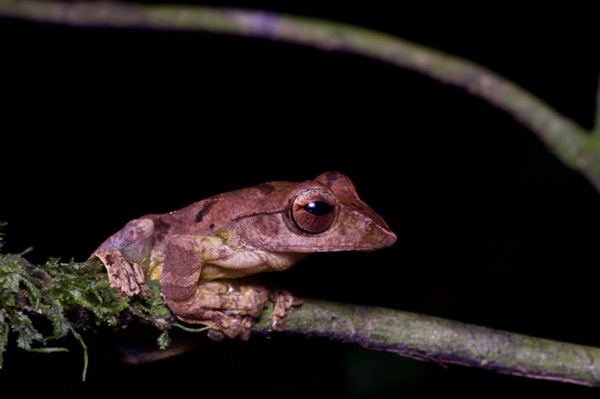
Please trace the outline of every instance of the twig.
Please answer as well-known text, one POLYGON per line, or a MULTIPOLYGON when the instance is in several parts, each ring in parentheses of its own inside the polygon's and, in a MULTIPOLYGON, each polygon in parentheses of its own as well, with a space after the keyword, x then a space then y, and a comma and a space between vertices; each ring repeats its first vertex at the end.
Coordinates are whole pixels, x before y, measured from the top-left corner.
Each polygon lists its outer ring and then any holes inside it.
MULTIPOLYGON (((430 316, 384 308, 335 303, 305 299, 303 305, 292 310, 286 322, 286 331, 308 336, 317 336, 357 344, 366 348, 397 353, 402 356, 448 364, 456 364, 490 370, 501 373, 538 379, 553 380, 600 388, 600 348, 591 347, 528 336, 430 316)), ((264 312, 256 329, 264 333, 268 332, 270 312, 264 312)))

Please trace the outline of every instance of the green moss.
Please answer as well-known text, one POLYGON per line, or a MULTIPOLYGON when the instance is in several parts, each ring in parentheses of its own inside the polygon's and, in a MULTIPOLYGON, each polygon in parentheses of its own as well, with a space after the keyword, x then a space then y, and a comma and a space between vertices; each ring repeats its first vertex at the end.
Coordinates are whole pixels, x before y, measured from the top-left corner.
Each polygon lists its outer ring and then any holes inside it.
MULTIPOLYGON (((158 347, 165 348, 170 344, 168 330, 173 324, 171 314, 161 299, 159 283, 153 281, 149 282, 150 295, 146 297, 137 296, 123 300, 117 297, 110 285, 103 265, 97 261, 79 263, 71 261, 66 263, 53 259, 42 265, 33 265, 24 257, 30 250, 17 254, 7 254, 0 252, 0 369, 3 365, 3 355, 11 339, 15 340, 18 348, 28 351, 48 353, 67 351, 67 349, 55 344, 71 334, 82 346, 84 359, 83 380, 85 380, 88 362, 87 348, 78 331, 92 330, 101 325, 115 326, 126 321, 125 311, 154 326, 159 330, 158 347), (47 329, 48 321, 51 327, 47 329)), ((5 223, 0 222, 0 251, 2 244, 1 230, 5 223)))

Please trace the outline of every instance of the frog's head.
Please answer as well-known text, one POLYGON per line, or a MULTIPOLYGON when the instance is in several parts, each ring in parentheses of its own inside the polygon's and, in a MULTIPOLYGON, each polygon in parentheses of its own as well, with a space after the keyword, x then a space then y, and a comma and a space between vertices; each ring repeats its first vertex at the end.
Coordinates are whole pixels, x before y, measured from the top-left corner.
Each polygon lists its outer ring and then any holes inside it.
POLYGON ((317 176, 314 180, 302 182, 290 187, 281 198, 282 202, 276 212, 254 215, 251 221, 253 228, 245 230, 255 232, 252 237, 253 245, 275 252, 297 252, 301 253, 357 250, 358 251, 371 251, 391 246, 396 240, 396 236, 383 219, 358 197, 353 183, 348 177, 338 172, 328 172, 317 176))

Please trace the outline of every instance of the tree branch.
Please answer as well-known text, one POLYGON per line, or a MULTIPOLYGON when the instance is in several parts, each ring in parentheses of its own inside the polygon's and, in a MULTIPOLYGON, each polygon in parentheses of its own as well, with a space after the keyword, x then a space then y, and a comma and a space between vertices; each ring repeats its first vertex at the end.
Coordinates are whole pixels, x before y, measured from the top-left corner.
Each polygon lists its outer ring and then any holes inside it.
MULTIPOLYGON (((558 381, 600 388, 600 348, 561 342, 528 336, 435 317, 384 308, 335 303, 310 299, 305 301, 301 307, 293 309, 286 322, 286 331, 309 336, 319 336, 357 344, 365 348, 396 353, 411 358, 485 369, 501 373, 532 378, 558 381)), ((263 332, 269 328, 270 312, 264 312, 256 329, 263 332)))
POLYGON ((584 175, 596 189, 600 192, 600 135, 597 126, 592 133, 556 111, 534 95, 512 82, 473 62, 398 38, 384 33, 336 22, 261 11, 184 5, 151 5, 109 2, 73 2, 18 0, 0 0, 0 15, 42 22, 87 27, 109 27, 199 31, 262 38, 305 45, 325 50, 353 53, 372 58, 421 73, 445 83, 454 85, 485 100, 508 113, 532 131, 563 163, 584 175))
MULTIPOLYGON (((540 379, 553 380, 600 388, 600 348, 553 341, 429 316, 385 308, 334 303, 306 298, 301 306, 293 308, 286 321, 286 332, 327 338, 356 344, 369 349, 391 352, 410 358, 481 368, 501 373, 540 379)), ((125 301, 114 295, 102 264, 98 261, 81 263, 60 263, 54 260, 38 267, 33 266, 20 255, 0 255, 0 356, 5 349, 12 334, 16 335, 17 346, 25 350, 51 353, 61 351, 61 347, 47 347, 48 343, 72 334, 79 340, 84 351, 84 381, 87 364, 86 346, 76 330, 92 330, 100 324, 120 329, 130 324, 141 323, 158 330, 157 348, 168 348, 170 344, 169 330, 175 326, 190 330, 174 320, 161 298, 157 281, 148 281, 149 296, 138 295, 125 301), (38 331, 35 321, 41 317, 50 322, 54 330, 47 336, 38 331)), ((253 329, 257 333, 272 334, 270 328, 272 307, 265 310, 253 329)))

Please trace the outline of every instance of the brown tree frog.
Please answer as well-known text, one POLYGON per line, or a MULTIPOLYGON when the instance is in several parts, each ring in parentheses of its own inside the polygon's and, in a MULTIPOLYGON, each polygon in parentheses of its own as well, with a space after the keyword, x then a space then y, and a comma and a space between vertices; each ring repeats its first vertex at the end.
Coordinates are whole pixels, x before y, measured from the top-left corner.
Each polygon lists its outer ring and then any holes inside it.
POLYGON ((146 293, 145 279, 160 280, 161 293, 168 307, 177 318, 185 322, 212 325, 213 338, 227 337, 247 339, 253 323, 271 298, 274 303, 272 328, 281 331, 287 314, 295 299, 285 291, 272 291, 248 276, 258 273, 285 270, 310 253, 335 251, 370 251, 391 246, 397 238, 381 217, 360 200, 350 179, 339 172, 326 172, 309 181, 299 182, 274 181, 247 188, 216 195, 170 213, 147 215, 131 221, 101 244, 90 256, 99 258, 106 267, 111 286, 125 297, 146 293))

